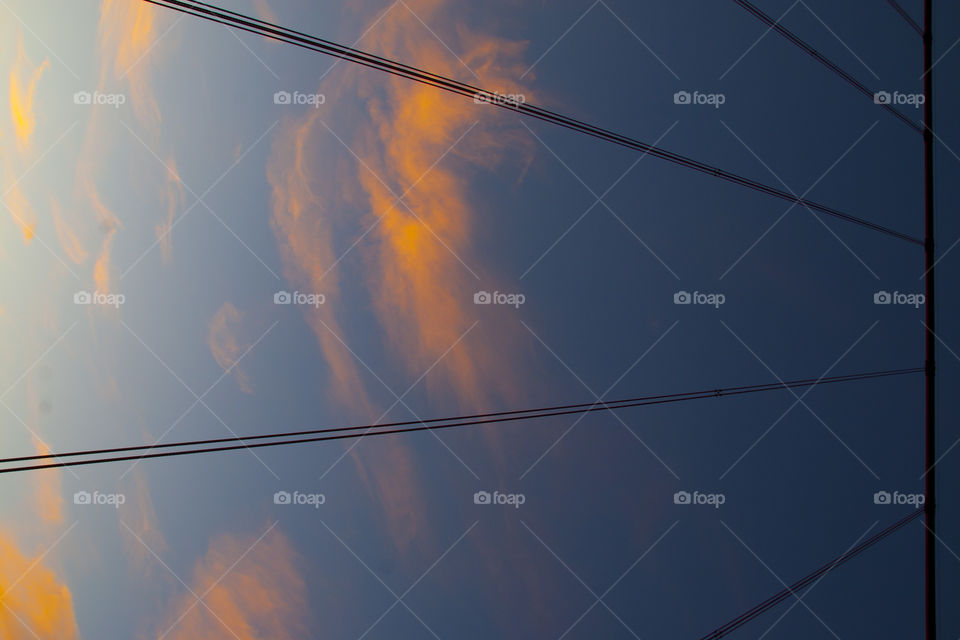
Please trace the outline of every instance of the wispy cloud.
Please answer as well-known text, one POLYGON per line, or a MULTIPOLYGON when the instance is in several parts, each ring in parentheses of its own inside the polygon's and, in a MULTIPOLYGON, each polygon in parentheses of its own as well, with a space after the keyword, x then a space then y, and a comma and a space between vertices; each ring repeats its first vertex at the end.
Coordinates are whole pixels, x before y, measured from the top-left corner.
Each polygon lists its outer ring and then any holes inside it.
POLYGON ((229 302, 225 302, 209 322, 207 343, 212 355, 217 363, 223 370, 231 373, 241 390, 248 394, 253 392, 248 375, 238 366, 239 359, 249 348, 252 343, 242 342, 240 337, 243 315, 229 302))
MULTIPOLYGON (((441 354, 478 317, 472 294, 479 289, 498 288, 495 264, 474 251, 482 228, 475 181, 481 171, 493 169, 507 159, 521 162, 533 153, 528 137, 504 121, 496 109, 478 107, 439 90, 400 78, 360 74, 358 96, 366 101, 369 122, 358 128, 355 138, 359 164, 355 170, 370 225, 382 216, 364 252, 374 265, 365 276, 390 344, 411 373, 418 374, 441 354)), ((522 73, 523 45, 451 24, 443 3, 435 0, 415 0, 402 4, 379 23, 371 40, 380 53, 450 77, 478 76, 481 85, 506 93, 525 93, 512 81, 522 73)), ((511 397, 518 391, 517 364, 503 354, 517 353, 522 336, 515 330, 519 323, 490 318, 478 333, 444 358, 427 384, 437 391, 458 396, 462 402, 480 407, 499 397, 511 397)))
POLYGON ((123 522, 135 536, 124 536, 125 549, 130 560, 132 572, 140 576, 149 575, 153 581, 157 574, 157 562, 151 553, 164 554, 169 548, 158 523, 152 497, 142 468, 138 467, 127 476, 126 486, 123 492, 130 497, 124 510, 123 522))
MULTIPOLYGON (((378 418, 365 383, 381 386, 344 344, 357 345, 354 328, 369 323, 381 329, 375 342, 365 335, 363 353, 382 348, 400 371, 414 381, 429 370, 423 382, 439 405, 455 404, 482 407, 519 397, 525 385, 520 358, 526 339, 514 314, 488 318, 462 339, 479 318, 472 294, 481 289, 502 289, 495 262, 477 250, 482 225, 476 178, 508 161, 523 165, 534 151, 525 131, 497 111, 412 82, 340 65, 318 88, 326 96, 325 107, 285 119, 275 138, 266 173, 272 189, 272 221, 290 285, 327 295, 327 305, 303 309, 330 375, 327 390, 332 399, 358 412, 378 418), (347 306, 344 301, 370 300, 369 307, 354 304, 347 306)), ((462 77, 506 93, 522 93, 511 79, 523 73, 522 44, 475 32, 454 23, 441 0, 414 0, 396 5, 369 28, 363 47, 447 75, 462 77)), ((404 550, 429 537, 426 499, 415 451, 399 440, 374 440, 359 445, 352 458, 368 490, 382 506, 386 532, 404 550)))
POLYGON ((88 253, 85 247, 74 230, 71 224, 65 217, 62 211, 59 203, 55 198, 51 198, 51 210, 55 232, 61 248, 68 258, 76 264, 80 264, 86 261, 88 253))
POLYGON ((23 44, 22 38, 18 38, 17 51, 13 67, 10 74, 9 85, 9 92, 10 108, 14 130, 18 145, 22 149, 29 149, 35 126, 35 116, 33 104, 36 85, 44 71, 49 67, 49 60, 44 60, 40 65, 34 66, 27 57, 23 44))
POLYGON ((190 591, 175 599, 162 623, 156 626, 157 635, 170 631, 165 637, 170 640, 191 640, 197 638, 234 637, 240 640, 253 640, 257 638, 270 638, 274 640, 292 640, 307 636, 307 596, 305 582, 299 571, 300 561, 289 541, 277 526, 260 539, 249 536, 223 535, 212 541, 204 557, 196 565, 188 583, 190 591), (203 603, 197 603, 197 596, 202 597, 203 603))

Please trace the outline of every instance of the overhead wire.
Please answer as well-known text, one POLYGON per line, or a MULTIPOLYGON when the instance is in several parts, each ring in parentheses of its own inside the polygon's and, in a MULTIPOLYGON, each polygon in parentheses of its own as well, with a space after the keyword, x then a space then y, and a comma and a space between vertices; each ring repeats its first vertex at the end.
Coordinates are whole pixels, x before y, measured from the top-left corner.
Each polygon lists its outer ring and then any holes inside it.
POLYGON ((799 597, 799 593, 809 586, 822 576, 838 566, 848 561, 921 516, 924 512, 924 508, 919 508, 857 545, 763 601, 744 613, 704 636, 699 640, 716 640, 728 635, 782 602, 792 596, 799 597))
POLYGON ((642 396, 612 401, 604 401, 474 414, 469 415, 343 427, 338 427, 166 443, 90 449, 0 458, 0 474, 106 463, 280 446, 424 431, 433 431, 454 428, 624 409, 629 408, 739 395, 769 391, 807 387, 921 373, 924 368, 916 367, 815 378, 666 394, 642 396), (45 464, 2 466, 17 463, 51 461, 45 464), (66 460, 79 457, 83 460, 66 460))
MULTIPOLYGON (((737 4, 756 17, 770 28, 775 31, 833 72, 861 93, 919 133, 922 133, 922 127, 895 107, 889 102, 877 102, 879 93, 869 88, 849 73, 783 26, 780 22, 764 12, 748 0, 732 0, 737 4)), ((895 8, 899 9, 895 2, 889 0, 895 8)))
POLYGON ((656 157, 795 204, 917 245, 922 245, 922 240, 914 236, 796 195, 789 192, 703 162, 519 100, 506 98, 498 92, 484 89, 409 65, 274 24, 263 20, 194 0, 143 0, 149 3, 216 23, 350 61, 482 102, 486 104, 516 112, 656 157))
POLYGON ((888 4, 906 21, 908 25, 922 37, 924 33, 923 29, 910 15, 896 0, 887 0, 888 4))

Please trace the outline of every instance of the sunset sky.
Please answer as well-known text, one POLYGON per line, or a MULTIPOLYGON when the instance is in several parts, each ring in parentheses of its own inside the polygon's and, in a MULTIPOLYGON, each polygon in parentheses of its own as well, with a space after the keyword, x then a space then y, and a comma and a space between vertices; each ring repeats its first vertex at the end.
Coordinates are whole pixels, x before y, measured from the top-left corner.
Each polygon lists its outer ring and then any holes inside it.
MULTIPOLYGON (((452 416, 923 366, 923 311, 922 248, 668 162, 466 98, 136 0, 0 1, 0 190, 0 438, 4 457, 452 416), (888 305, 874 303, 881 291, 899 295, 888 305)), ((910 504, 876 504, 877 491, 908 497, 923 492, 923 376, 917 375, 440 431, 0 475, 0 639, 387 638, 699 638, 910 512, 910 504), (511 504, 476 504, 476 492, 496 493, 511 504), (722 504, 676 504, 683 491, 722 504)), ((214 4, 503 93, 668 149, 916 237, 922 236, 922 145, 917 133, 732 2, 381 0, 211 0, 214 4)), ((960 147, 960 8, 938 0, 935 39, 938 240, 939 550, 942 638, 960 637, 960 522, 952 494, 960 484, 956 393, 960 360, 956 297, 960 147)), ((781 638, 918 638, 923 624, 922 522, 917 520, 730 637, 781 638)), ((756 4, 867 86, 905 100, 897 107, 918 124, 923 112, 909 101, 922 90, 920 38, 884 0, 846 5, 826 0, 756 0, 756 4)), ((921 1, 900 1, 919 22, 921 1)))

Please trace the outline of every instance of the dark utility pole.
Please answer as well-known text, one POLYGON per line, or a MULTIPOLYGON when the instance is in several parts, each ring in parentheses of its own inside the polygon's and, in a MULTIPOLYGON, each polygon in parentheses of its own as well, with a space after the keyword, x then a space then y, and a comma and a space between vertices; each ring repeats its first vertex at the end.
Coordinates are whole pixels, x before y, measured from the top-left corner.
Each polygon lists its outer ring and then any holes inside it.
POLYGON ((926 640, 935 640, 937 636, 936 595, 936 543, 935 526, 936 504, 935 465, 936 459, 935 422, 935 297, 934 272, 935 259, 934 240, 934 167, 933 102, 933 33, 932 0, 924 0, 923 34, 924 100, 923 124, 924 168, 925 281, 926 309, 925 358, 926 375, 925 386, 925 536, 924 543, 926 640))

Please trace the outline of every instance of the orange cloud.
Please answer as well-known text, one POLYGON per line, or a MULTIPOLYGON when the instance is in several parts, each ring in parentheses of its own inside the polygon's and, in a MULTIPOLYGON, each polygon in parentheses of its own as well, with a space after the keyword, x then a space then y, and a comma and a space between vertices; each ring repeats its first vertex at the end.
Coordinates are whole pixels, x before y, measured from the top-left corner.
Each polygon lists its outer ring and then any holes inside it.
POLYGON ((20 229, 25 241, 28 242, 34 237, 36 226, 36 218, 31 205, 25 194, 18 184, 13 184, 6 188, 7 195, 5 199, 8 210, 15 223, 20 229))
POLYGON ((250 394, 252 390, 248 376, 236 365, 241 355, 248 349, 250 345, 241 343, 238 337, 242 315, 230 302, 225 302, 215 314, 209 323, 207 344, 216 362, 225 372, 229 370, 243 392, 250 394))
POLYGON ((110 292, 111 274, 110 258, 113 238, 116 230, 112 229, 106 233, 103 239, 100 252, 94 266, 94 281, 98 292, 105 293, 110 292))
MULTIPOLYGON (((161 114, 152 89, 151 71, 156 58, 165 48, 161 43, 159 11, 147 3, 118 0, 102 0, 98 28, 98 45, 99 67, 98 91, 115 91, 118 84, 127 83, 129 103, 137 119, 155 145, 159 146, 161 114)), ((87 203, 93 211, 96 224, 103 236, 93 267, 93 276, 97 289, 102 292, 110 291, 112 283, 111 253, 116 232, 120 227, 118 217, 103 201, 98 184, 111 157, 110 149, 118 142, 107 127, 108 119, 113 120, 115 114, 107 114, 104 109, 92 108, 87 124, 77 169, 75 203, 87 203)), ((171 168, 161 183, 165 186, 160 201, 166 203, 166 214, 158 226, 158 236, 171 225, 173 214, 183 196, 175 164, 172 159, 167 162, 171 168)), ((164 257, 169 257, 169 235, 160 242, 164 257)))
MULTIPOLYGON (((36 512, 45 527, 62 525, 64 521, 64 503, 59 473, 49 473, 33 482, 33 487, 36 512)), ((49 447, 37 438, 32 437, 37 454, 44 455, 51 453, 49 447)))
POLYGON ((165 637, 171 640, 193 640, 199 638, 219 638, 291 640, 308 636, 306 585, 299 571, 300 560, 285 536, 276 526, 258 542, 254 537, 220 536, 211 543, 204 558, 195 566, 190 584, 194 593, 203 597, 206 607, 188 593, 175 600, 162 624, 157 627, 158 635, 170 630, 165 637))
MULTIPOLYGON (((478 169, 492 169, 510 154, 521 159, 532 154, 528 139, 501 125, 500 115, 491 109, 481 109, 456 96, 400 78, 364 75, 359 94, 368 106, 370 124, 361 128, 357 148, 363 163, 355 170, 368 203, 367 214, 372 225, 381 215, 373 248, 364 248, 377 266, 366 274, 380 320, 393 346, 412 375, 419 375, 454 345, 477 318, 472 296, 476 290, 490 288, 495 265, 485 264, 474 252, 477 210, 471 184, 478 169), (395 198, 409 189, 401 204, 395 198), (484 124, 470 128, 482 119, 484 124)), ((520 76, 523 45, 454 27, 443 18, 444 1, 420 0, 391 12, 375 29, 379 53, 449 76, 464 77, 472 67, 481 85, 505 92, 520 93, 509 79, 520 76), (431 24, 446 41, 461 49, 460 61, 419 23, 431 24)), ((453 392, 463 402, 482 407, 495 398, 513 398, 520 388, 515 367, 503 354, 517 352, 522 336, 515 331, 520 323, 492 320, 441 359, 436 368, 445 374, 427 379, 436 391, 453 392)))
POLYGON ((336 192, 339 179, 330 161, 317 153, 317 133, 321 130, 319 117, 314 113, 302 120, 284 122, 274 143, 267 168, 267 177, 271 187, 272 227, 280 245, 287 278, 302 290, 325 294, 327 303, 317 308, 305 306, 303 310, 320 346, 332 380, 332 396, 336 398, 352 398, 355 405, 366 413, 373 411, 357 370, 353 357, 336 337, 345 335, 335 312, 340 296, 338 272, 334 267, 338 257, 334 244, 332 223, 335 219, 334 201, 317 194, 336 192))
POLYGON ((149 70, 157 49, 156 44, 160 35, 157 22, 158 11, 156 7, 143 2, 129 2, 125 0, 103 0, 100 10, 99 33, 101 58, 103 62, 100 81, 101 87, 111 78, 126 80, 130 90, 130 102, 139 121, 153 130, 160 123, 161 115, 153 93, 149 70))
POLYGON ((278 24, 279 20, 267 1, 268 0, 254 0, 254 6, 257 17, 261 20, 278 24))
POLYGON ((93 177, 92 165, 82 162, 78 174, 80 195, 92 208, 96 219, 97 227, 103 236, 98 254, 94 266, 94 279, 97 290, 103 293, 111 292, 111 265, 110 258, 113 239, 117 229, 120 225, 119 220, 114 212, 103 203, 93 177))
MULTIPOLYGON (((49 471, 30 478, 28 483, 29 497, 14 525, 14 531, 0 530, 0 638, 7 640, 71 640, 79 637, 70 589, 49 565, 48 551, 54 534, 60 535, 64 521, 64 504, 59 471, 49 471), (18 537, 29 540, 31 545, 41 549, 34 557, 23 551, 16 541, 18 537)), ((30 411, 28 421, 34 429, 41 420, 42 406, 45 399, 39 394, 31 377, 26 377, 27 401, 30 411)), ((37 454, 48 454, 50 449, 34 434, 31 439, 37 454)))
POLYGON ((32 558, 24 555, 9 536, 0 533, 0 636, 6 640, 70 640, 79 637, 74 614, 71 593, 67 587, 50 568, 44 564, 42 554, 32 558))
POLYGON ((19 147, 25 149, 29 148, 35 125, 35 115, 33 109, 33 102, 36 85, 41 75, 49 66, 49 61, 45 60, 38 66, 33 66, 26 55, 21 37, 18 41, 16 57, 9 81, 9 93, 10 107, 16 139, 19 147))
MULTIPOLYGON (((452 397, 456 403, 486 407, 496 400, 519 398, 524 391, 520 364, 509 356, 524 351, 517 318, 489 319, 477 327, 473 295, 477 289, 497 289, 493 266, 474 253, 477 210, 471 184, 479 170, 490 170, 509 158, 524 160, 533 153, 528 139, 507 125, 497 111, 422 85, 341 65, 321 86, 328 106, 281 124, 266 171, 272 190, 272 220, 289 280, 301 289, 325 293, 329 304, 305 311, 331 375, 330 394, 335 400, 379 417, 372 408, 355 359, 339 340, 350 343, 349 323, 340 302, 343 284, 360 285, 372 300, 373 320, 383 328, 384 343, 414 380, 437 362, 427 382, 435 397, 452 397), (336 135, 360 158, 344 149, 336 135), (395 198, 409 189, 401 204, 395 198)), ((520 93, 508 78, 521 76, 523 45, 453 27, 440 0, 407 2, 415 15, 399 4, 369 33, 381 53, 443 74, 471 79, 468 70, 420 22, 421 18, 463 53, 458 56, 481 76, 480 84, 508 93, 520 93)), ((369 491, 379 499, 393 541, 404 550, 427 532, 425 507, 414 451, 397 439, 364 441, 352 457, 369 491)))
MULTIPOLYGON (((372 421, 383 413, 374 407, 359 373, 357 361, 344 344, 350 342, 350 333, 343 328, 337 310, 342 309, 338 258, 349 248, 348 244, 336 244, 335 228, 351 226, 337 207, 344 203, 319 196, 356 188, 353 164, 336 164, 335 154, 323 153, 323 145, 332 140, 315 112, 302 119, 284 122, 274 143, 266 170, 272 189, 272 224, 283 258, 287 279, 300 290, 323 293, 327 302, 318 308, 303 306, 302 311, 315 336, 329 373, 328 396, 372 421)), ((352 458, 369 492, 376 497, 383 510, 388 529, 399 549, 406 550, 417 535, 427 536, 425 511, 412 451, 404 443, 367 440, 352 451, 352 458)))

